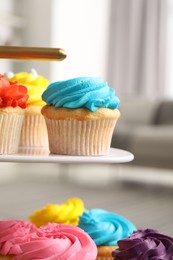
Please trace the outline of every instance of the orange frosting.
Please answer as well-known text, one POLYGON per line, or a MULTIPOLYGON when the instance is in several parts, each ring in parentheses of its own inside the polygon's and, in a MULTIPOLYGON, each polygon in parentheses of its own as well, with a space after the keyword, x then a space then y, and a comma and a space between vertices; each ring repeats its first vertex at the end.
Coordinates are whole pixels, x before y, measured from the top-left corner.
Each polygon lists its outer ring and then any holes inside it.
POLYGON ((28 100, 27 89, 25 86, 17 84, 19 83, 17 82, 11 82, 7 80, 4 76, 0 74, 0 108, 11 107, 16 107, 18 106, 22 108, 26 108, 26 101, 28 100))

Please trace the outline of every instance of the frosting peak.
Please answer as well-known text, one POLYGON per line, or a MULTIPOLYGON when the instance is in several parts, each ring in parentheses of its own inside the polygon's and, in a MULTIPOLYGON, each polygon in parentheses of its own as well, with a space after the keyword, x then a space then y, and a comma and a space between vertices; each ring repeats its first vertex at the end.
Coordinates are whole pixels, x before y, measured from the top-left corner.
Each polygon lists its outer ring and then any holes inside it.
POLYGON ((44 92, 47 87, 49 83, 49 81, 45 78, 43 76, 39 75, 38 74, 36 70, 32 69, 30 73, 24 72, 20 72, 13 75, 12 73, 6 73, 6 76, 10 78, 8 79, 12 82, 16 82, 16 81, 20 84, 24 85, 27 88, 28 92, 29 98, 27 102, 27 105, 45 105, 45 101, 44 103, 41 97, 42 93, 44 92))
POLYGON ((141 229, 136 231, 131 235, 131 236, 125 239, 118 241, 118 244, 119 248, 112 253, 112 257, 113 256, 115 260, 128 260, 132 259, 139 260, 144 260, 148 259, 155 260, 172 260, 173 258, 173 238, 160 233, 159 231, 151 229, 141 229))
POLYGON ((69 198, 65 203, 59 204, 49 204, 47 205, 42 209, 35 211, 35 213, 29 217, 32 223, 34 223, 37 227, 48 224, 50 222, 74 225, 78 225, 79 215, 83 214, 84 209, 84 205, 82 200, 78 198, 69 198))
POLYGON ((83 230, 89 234, 96 244, 97 246, 102 245, 115 246, 117 245, 117 241, 130 235, 131 235, 136 228, 130 221, 123 217, 114 213, 110 212, 100 209, 93 209, 89 211, 85 210, 82 216, 80 216, 79 222, 78 226, 83 229, 83 230))
POLYGON ((96 111, 100 107, 108 108, 113 109, 118 108, 119 100, 117 96, 115 96, 115 90, 109 87, 107 83, 100 78, 84 77, 77 78, 71 79, 65 81, 61 81, 50 84, 43 94, 42 98, 48 105, 52 105, 56 107, 75 108, 85 107, 92 111, 96 111))
POLYGON ((25 86, 17 84, 19 83, 17 82, 9 82, 4 76, 0 74, 0 106, 1 108, 10 107, 16 107, 18 106, 22 108, 26 108, 26 104, 28 99, 27 90, 27 89, 25 86))

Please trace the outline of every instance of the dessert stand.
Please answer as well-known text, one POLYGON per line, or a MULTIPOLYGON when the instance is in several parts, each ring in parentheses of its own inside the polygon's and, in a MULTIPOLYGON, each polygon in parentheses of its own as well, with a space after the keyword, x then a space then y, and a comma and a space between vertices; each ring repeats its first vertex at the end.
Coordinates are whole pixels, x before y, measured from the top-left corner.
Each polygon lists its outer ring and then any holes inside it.
MULTIPOLYGON (((114 148, 110 148, 109 153, 103 156, 74 156, 60 155, 50 154, 48 147, 39 148, 35 147, 36 148, 28 147, 23 147, 19 149, 17 154, 0 155, 0 162, 26 163, 44 163, 53 164, 51 163, 58 164, 114 164, 130 162, 134 159, 134 155, 127 151, 119 149, 114 148)), ((62 49, 50 49, 46 48, 18 47, 0 46, 0 58, 24 59, 31 59, 50 60, 48 61, 54 60, 58 60, 60 61, 66 58, 66 52, 62 49)))
MULTIPOLYGON (((119 149, 114 148, 110 148, 109 154, 105 156, 76 156, 56 155, 50 154, 48 147, 43 148, 19 148, 18 154, 4 155, 0 155, 0 162, 21 162, 44 163, 67 163, 71 164, 78 163, 123 163, 132 161, 134 158, 133 154, 127 151, 119 149)), ((67 55, 64 49, 58 48, 45 48, 35 47, 13 46, 0 46, 0 58, 10 59, 27 60, 57 61, 61 61, 65 59, 67 55)))
POLYGON ((4 155, 0 155, 0 162, 15 162, 42 163, 57 163, 61 164, 90 163, 90 164, 95 163, 123 163, 132 161, 134 158, 133 154, 127 151, 119 149, 114 148, 110 148, 109 154, 104 156, 76 156, 58 155, 50 154, 49 151, 48 147, 44 147, 46 148, 19 148, 19 152, 16 154, 4 155))

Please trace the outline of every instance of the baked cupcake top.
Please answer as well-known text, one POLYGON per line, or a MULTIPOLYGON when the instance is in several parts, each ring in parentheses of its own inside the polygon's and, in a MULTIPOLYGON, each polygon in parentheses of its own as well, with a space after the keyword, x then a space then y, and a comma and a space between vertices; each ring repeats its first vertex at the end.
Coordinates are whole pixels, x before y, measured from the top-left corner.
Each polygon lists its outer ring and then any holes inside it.
POLYGON ((43 209, 37 210, 29 217, 30 221, 36 225, 37 227, 48 224, 50 222, 74 225, 78 225, 79 215, 83 215, 82 214, 84 210, 84 205, 82 200, 78 198, 70 198, 65 202, 61 204, 50 204, 46 205, 43 209))
POLYGON ((106 211, 102 209, 93 209, 89 210, 85 210, 82 216, 80 216, 78 226, 83 229, 83 230, 89 234, 96 244, 98 246, 102 245, 115 246, 117 245, 118 240, 130 236, 136 229, 132 222, 122 216, 119 215, 112 212, 106 211))
POLYGON ((7 256, 14 256, 14 259, 19 260, 39 259, 46 260, 56 260, 58 259, 65 260, 69 259, 74 260, 95 260, 97 254, 97 250, 96 246, 94 242, 89 235, 79 228, 73 226, 67 225, 50 224, 43 226, 38 229, 31 224, 23 221, 15 220, 7 221, 0 221, 0 255, 7 256))
POLYGON ((30 73, 25 72, 21 72, 14 74, 11 72, 6 73, 5 76, 6 77, 12 82, 16 82, 17 81, 18 83, 23 85, 27 87, 29 98, 27 102, 27 105, 34 105, 41 106, 45 105, 45 103, 42 99, 41 96, 47 87, 49 83, 48 79, 47 79, 42 76, 37 74, 36 70, 32 69, 30 73))
POLYGON ((26 104, 28 99, 27 90, 27 89, 25 86, 17 84, 19 83, 17 82, 9 82, 4 76, 0 74, 0 108, 5 108, 10 107, 15 108, 17 107, 26 108, 26 104))
POLYGON ((118 241, 118 244, 119 248, 112 253, 112 257, 113 256, 115 260, 128 260, 132 259, 141 260, 151 259, 155 260, 159 259, 160 260, 172 260, 173 254, 173 238, 160 233, 158 230, 148 229, 140 229, 136 231, 131 235, 131 236, 125 239, 118 241))
POLYGON ((118 108, 119 102, 120 102, 118 98, 115 94, 115 90, 109 87, 107 83, 100 78, 86 77, 80 77, 78 78, 70 79, 68 80, 55 82, 49 85, 42 95, 42 99, 48 104, 46 105, 51 105, 57 108, 63 107, 72 109, 79 108, 86 108, 94 112, 101 108, 107 108, 114 109, 118 108))

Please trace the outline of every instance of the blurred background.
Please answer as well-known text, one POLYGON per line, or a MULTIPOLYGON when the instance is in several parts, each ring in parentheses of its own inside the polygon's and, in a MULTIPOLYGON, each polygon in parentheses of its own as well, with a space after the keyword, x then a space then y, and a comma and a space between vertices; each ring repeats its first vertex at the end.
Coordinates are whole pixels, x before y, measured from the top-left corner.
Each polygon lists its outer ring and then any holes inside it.
POLYGON ((9 0, 5 1, 0 0, 1 7, 0 14, 0 45, 18 45, 40 47, 53 47, 66 49, 67 57, 63 62, 19 61, 0 59, 0 73, 25 71, 29 71, 34 68, 42 75, 53 81, 82 76, 98 76, 107 81, 111 87, 115 88, 117 94, 121 101, 120 105, 121 117, 118 122, 112 140, 112 147, 128 150, 134 154, 135 158, 133 162, 121 165, 53 165, 0 163, 0 201, 2 218, 27 218, 28 214, 47 203, 60 203, 69 197, 76 196, 83 198, 87 208, 100 207, 122 214, 129 218, 139 227, 157 228, 173 236, 172 223, 173 211, 172 207, 173 189, 173 53, 173 0, 72 0, 9 0))
POLYGON ((82 75, 100 76, 109 81, 110 85, 115 88, 119 96, 136 95, 160 97, 173 97, 172 85, 173 81, 172 71, 173 55, 172 47, 173 41, 173 0, 132 0, 128 1, 124 0, 101 0, 87 1, 74 0, 73 2, 66 0, 33 0, 27 1, 13 0, 1 1, 0 30, 0 43, 10 45, 18 45, 44 47, 59 47, 64 48, 67 52, 67 59, 62 62, 47 62, 25 61, 21 62, 17 61, 2 61, 0 66, 1 72, 11 69, 15 71, 22 70, 30 70, 31 67, 36 67, 37 71, 52 81, 82 75))

